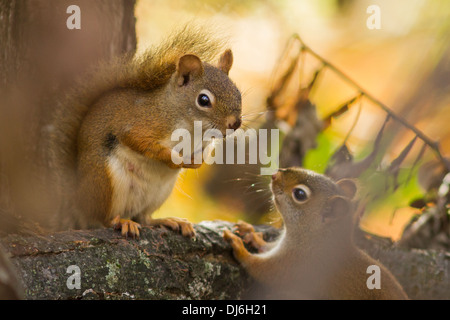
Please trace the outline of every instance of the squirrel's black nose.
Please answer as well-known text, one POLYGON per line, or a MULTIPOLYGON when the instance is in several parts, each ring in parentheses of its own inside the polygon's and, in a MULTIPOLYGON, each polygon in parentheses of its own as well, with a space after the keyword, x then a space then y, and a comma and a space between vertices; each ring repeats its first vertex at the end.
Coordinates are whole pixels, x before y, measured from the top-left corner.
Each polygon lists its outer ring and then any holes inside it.
POLYGON ((234 121, 228 122, 228 129, 230 129, 237 130, 241 125, 241 120, 240 118, 236 118, 234 121))

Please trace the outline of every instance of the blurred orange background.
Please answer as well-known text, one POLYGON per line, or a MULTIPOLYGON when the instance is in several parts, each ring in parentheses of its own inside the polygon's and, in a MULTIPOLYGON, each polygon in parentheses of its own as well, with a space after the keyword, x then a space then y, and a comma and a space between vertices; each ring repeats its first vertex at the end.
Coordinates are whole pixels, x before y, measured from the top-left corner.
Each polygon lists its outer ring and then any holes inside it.
MULTIPOLYGON (((347 0, 276 0, 259 1, 253 0, 183 1, 169 0, 161 1, 139 0, 136 9, 138 45, 138 52, 142 52, 150 45, 159 43, 164 36, 185 23, 194 21, 200 24, 212 25, 215 30, 228 39, 234 54, 234 64, 229 74, 244 94, 243 113, 251 113, 264 110, 266 99, 270 91, 274 69, 288 38, 294 33, 298 33, 307 45, 346 74, 369 93, 397 112, 404 114, 406 119, 422 130, 432 139, 441 141, 441 149, 444 154, 450 154, 449 94, 442 94, 449 85, 449 75, 442 80, 439 97, 430 92, 433 103, 413 107, 406 112, 408 98, 415 95, 448 51, 450 28, 450 1, 398 0, 357 1, 347 0), (371 14, 366 11, 372 3, 380 7, 381 29, 369 30, 365 23, 371 14)), ((183 172, 172 195, 154 216, 181 216, 194 222, 216 219, 236 221, 245 217, 244 213, 225 203, 219 203, 207 196, 201 185, 212 168, 204 164, 200 170, 188 170, 183 172)), ((363 228, 380 235, 398 239, 405 224, 417 210, 409 208, 401 201, 394 204, 387 204, 366 215, 361 223, 363 228)), ((313 98, 320 116, 328 115, 351 91, 347 84, 327 72, 313 98)), ((384 119, 385 114, 375 107, 366 104, 349 142, 353 152, 361 151, 368 142, 372 141, 384 119)), ((355 107, 333 124, 333 133, 342 140, 352 123, 356 112, 355 107)), ((401 152, 401 144, 406 145, 412 137, 405 133, 397 150, 392 150, 392 159, 401 152)))

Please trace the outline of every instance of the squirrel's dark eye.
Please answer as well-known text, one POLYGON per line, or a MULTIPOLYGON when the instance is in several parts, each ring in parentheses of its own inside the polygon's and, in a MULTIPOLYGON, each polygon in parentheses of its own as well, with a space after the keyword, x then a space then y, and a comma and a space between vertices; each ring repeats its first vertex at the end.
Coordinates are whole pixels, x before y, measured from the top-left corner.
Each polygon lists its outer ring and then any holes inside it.
POLYGON ((198 97, 197 101, 199 105, 203 107, 207 107, 211 106, 211 102, 209 98, 206 94, 200 94, 198 97))
POLYGON ((205 89, 201 90, 196 99, 196 105, 199 109, 203 110, 208 109, 212 107, 214 103, 214 96, 209 90, 205 89))
POLYGON ((310 189, 307 186, 303 185, 299 185, 295 187, 294 187, 292 191, 293 200, 299 203, 303 203, 310 199, 309 198, 311 193, 310 189))

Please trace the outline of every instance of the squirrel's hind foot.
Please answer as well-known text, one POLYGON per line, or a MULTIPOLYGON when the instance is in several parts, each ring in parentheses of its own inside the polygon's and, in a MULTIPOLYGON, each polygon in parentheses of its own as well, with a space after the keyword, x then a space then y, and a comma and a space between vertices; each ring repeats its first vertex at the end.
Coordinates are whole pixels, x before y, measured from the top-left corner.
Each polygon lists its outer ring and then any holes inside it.
POLYGON ((193 238, 195 237, 195 231, 193 227, 193 224, 186 219, 173 217, 169 217, 171 218, 152 219, 152 218, 149 219, 147 218, 145 223, 151 226, 164 226, 169 228, 175 231, 181 231, 181 234, 186 237, 193 238))

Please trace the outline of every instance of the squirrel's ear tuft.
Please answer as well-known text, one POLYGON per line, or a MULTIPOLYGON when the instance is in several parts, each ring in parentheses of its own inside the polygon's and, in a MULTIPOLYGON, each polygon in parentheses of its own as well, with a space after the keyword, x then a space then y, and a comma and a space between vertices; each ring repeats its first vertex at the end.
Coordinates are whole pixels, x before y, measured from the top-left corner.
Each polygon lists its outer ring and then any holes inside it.
POLYGON ((349 199, 353 199, 357 192, 357 186, 355 182, 351 179, 345 179, 345 178, 336 182, 336 183, 345 196, 349 198, 349 199))
POLYGON ((218 66, 218 68, 228 75, 233 63, 233 55, 231 49, 226 49, 222 54, 219 59, 218 66))
POLYGON ((329 222, 338 220, 342 217, 346 216, 351 211, 351 205, 349 199, 345 197, 339 196, 332 196, 327 202, 326 207, 322 215, 322 220, 325 222, 329 222))
POLYGON ((177 66, 177 85, 182 86, 187 85, 192 78, 203 74, 203 65, 200 59, 195 55, 190 54, 186 54, 179 59, 177 66))

